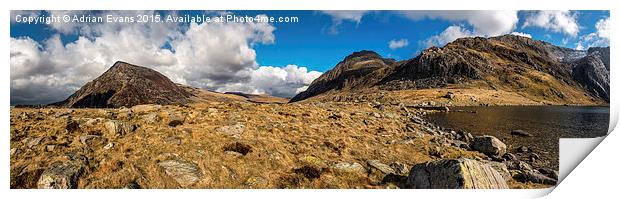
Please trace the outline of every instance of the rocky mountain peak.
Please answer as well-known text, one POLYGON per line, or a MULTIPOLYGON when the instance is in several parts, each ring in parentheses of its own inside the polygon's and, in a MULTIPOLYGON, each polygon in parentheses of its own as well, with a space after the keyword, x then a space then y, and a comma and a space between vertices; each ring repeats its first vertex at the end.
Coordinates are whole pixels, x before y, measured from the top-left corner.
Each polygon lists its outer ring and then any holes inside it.
POLYGON ((52 104, 67 107, 129 107, 140 104, 159 104, 163 105, 172 104, 182 104, 187 103, 192 95, 174 83, 168 78, 156 71, 148 68, 119 61, 116 63, 100 76, 85 85, 67 99, 63 101, 52 104))

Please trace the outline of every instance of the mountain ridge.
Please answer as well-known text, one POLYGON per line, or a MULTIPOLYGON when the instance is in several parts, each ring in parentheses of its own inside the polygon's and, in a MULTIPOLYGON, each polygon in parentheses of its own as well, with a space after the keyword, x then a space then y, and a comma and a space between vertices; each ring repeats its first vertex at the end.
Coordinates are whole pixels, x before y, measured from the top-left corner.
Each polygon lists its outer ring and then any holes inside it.
MULTIPOLYGON (((360 73, 356 76, 337 75, 351 65, 359 65, 360 62, 350 58, 352 55, 367 54, 357 52, 350 55, 309 85, 308 89, 292 98, 290 102, 295 102, 321 95, 328 95, 346 91, 360 91, 372 89, 391 91, 413 90, 435 88, 444 88, 450 85, 457 85, 461 87, 478 88, 513 92, 535 101, 547 101, 565 104, 578 104, 602 101, 609 102, 609 60, 609 47, 592 48, 586 51, 556 46, 544 41, 534 40, 530 38, 512 35, 504 35, 490 38, 478 37, 460 38, 441 47, 431 47, 422 51, 419 55, 408 60, 384 62, 387 66, 379 67, 366 67, 370 72, 360 73), (604 65, 607 70, 600 70, 600 65, 604 65), (351 87, 351 82, 362 82, 351 87), (600 63, 592 64, 594 60, 600 60, 600 63), (583 69, 574 71, 575 67, 583 69), (341 80, 328 82, 324 80, 341 80), (375 81, 364 81, 368 79, 375 81)), ((376 55, 369 58, 376 60, 386 59, 376 55)))

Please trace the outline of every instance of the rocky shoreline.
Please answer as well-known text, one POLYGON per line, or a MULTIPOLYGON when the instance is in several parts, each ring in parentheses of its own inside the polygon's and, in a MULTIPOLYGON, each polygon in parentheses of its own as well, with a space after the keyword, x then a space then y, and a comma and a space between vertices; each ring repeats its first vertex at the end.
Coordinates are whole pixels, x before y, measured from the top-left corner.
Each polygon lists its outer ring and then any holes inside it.
POLYGON ((500 140, 491 136, 474 136, 464 131, 450 131, 427 122, 422 116, 436 110, 410 108, 406 105, 374 101, 355 103, 305 103, 285 104, 221 103, 202 103, 183 106, 138 105, 130 108, 102 109, 11 108, 11 188, 540 188, 556 185, 557 171, 547 168, 533 168, 531 162, 536 161, 534 153, 524 151, 516 154, 508 153, 506 145, 500 140))

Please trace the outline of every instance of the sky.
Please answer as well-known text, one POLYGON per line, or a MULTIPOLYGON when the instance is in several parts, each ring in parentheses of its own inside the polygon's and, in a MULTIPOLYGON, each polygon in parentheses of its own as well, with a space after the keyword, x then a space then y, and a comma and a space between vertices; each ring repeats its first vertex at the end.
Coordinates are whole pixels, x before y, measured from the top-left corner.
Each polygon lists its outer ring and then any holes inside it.
POLYGON ((11 104, 44 104, 63 100, 89 81, 97 77, 117 61, 123 61, 151 68, 161 72, 175 82, 221 92, 232 91, 290 97, 306 89, 309 84, 323 73, 332 68, 346 56, 359 50, 372 50, 385 57, 401 60, 413 58, 423 50, 431 46, 442 46, 458 38, 478 36, 489 37, 507 34, 515 34, 549 42, 559 46, 581 50, 594 46, 608 46, 610 34, 609 11, 12 11, 10 32, 11 40, 10 74, 11 78, 11 104), (166 21, 169 17, 204 16, 214 19, 219 16, 248 16, 275 17, 273 22, 252 21, 236 22, 184 22, 166 21), (75 16, 90 18, 101 17, 104 22, 88 22, 72 21, 75 16), (33 20, 51 16, 59 17, 57 21, 35 24, 33 20), (279 22, 280 17, 284 19, 296 18, 297 22, 279 22), (146 15, 149 22, 137 22, 146 15), (160 16, 161 21, 155 22, 152 16, 160 16), (68 23, 63 20, 65 16, 71 17, 68 23))

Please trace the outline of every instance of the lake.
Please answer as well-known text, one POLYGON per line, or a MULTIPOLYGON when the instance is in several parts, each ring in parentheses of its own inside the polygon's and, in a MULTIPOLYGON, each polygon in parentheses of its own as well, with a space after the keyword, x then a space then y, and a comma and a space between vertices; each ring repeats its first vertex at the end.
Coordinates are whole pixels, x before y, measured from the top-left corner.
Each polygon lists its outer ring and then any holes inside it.
POLYGON ((559 149, 559 138, 588 138, 604 136, 608 133, 609 117, 609 107, 563 106, 490 106, 488 107, 451 107, 451 112, 441 112, 429 114, 425 117, 431 122, 441 127, 469 132, 474 135, 492 135, 502 140, 508 147, 509 152, 514 153, 514 149, 520 146, 526 146, 530 148, 541 157, 541 161, 535 162, 535 165, 551 168, 558 169, 559 149), (534 136, 526 137, 511 136, 510 131, 520 129, 528 132, 534 136))

